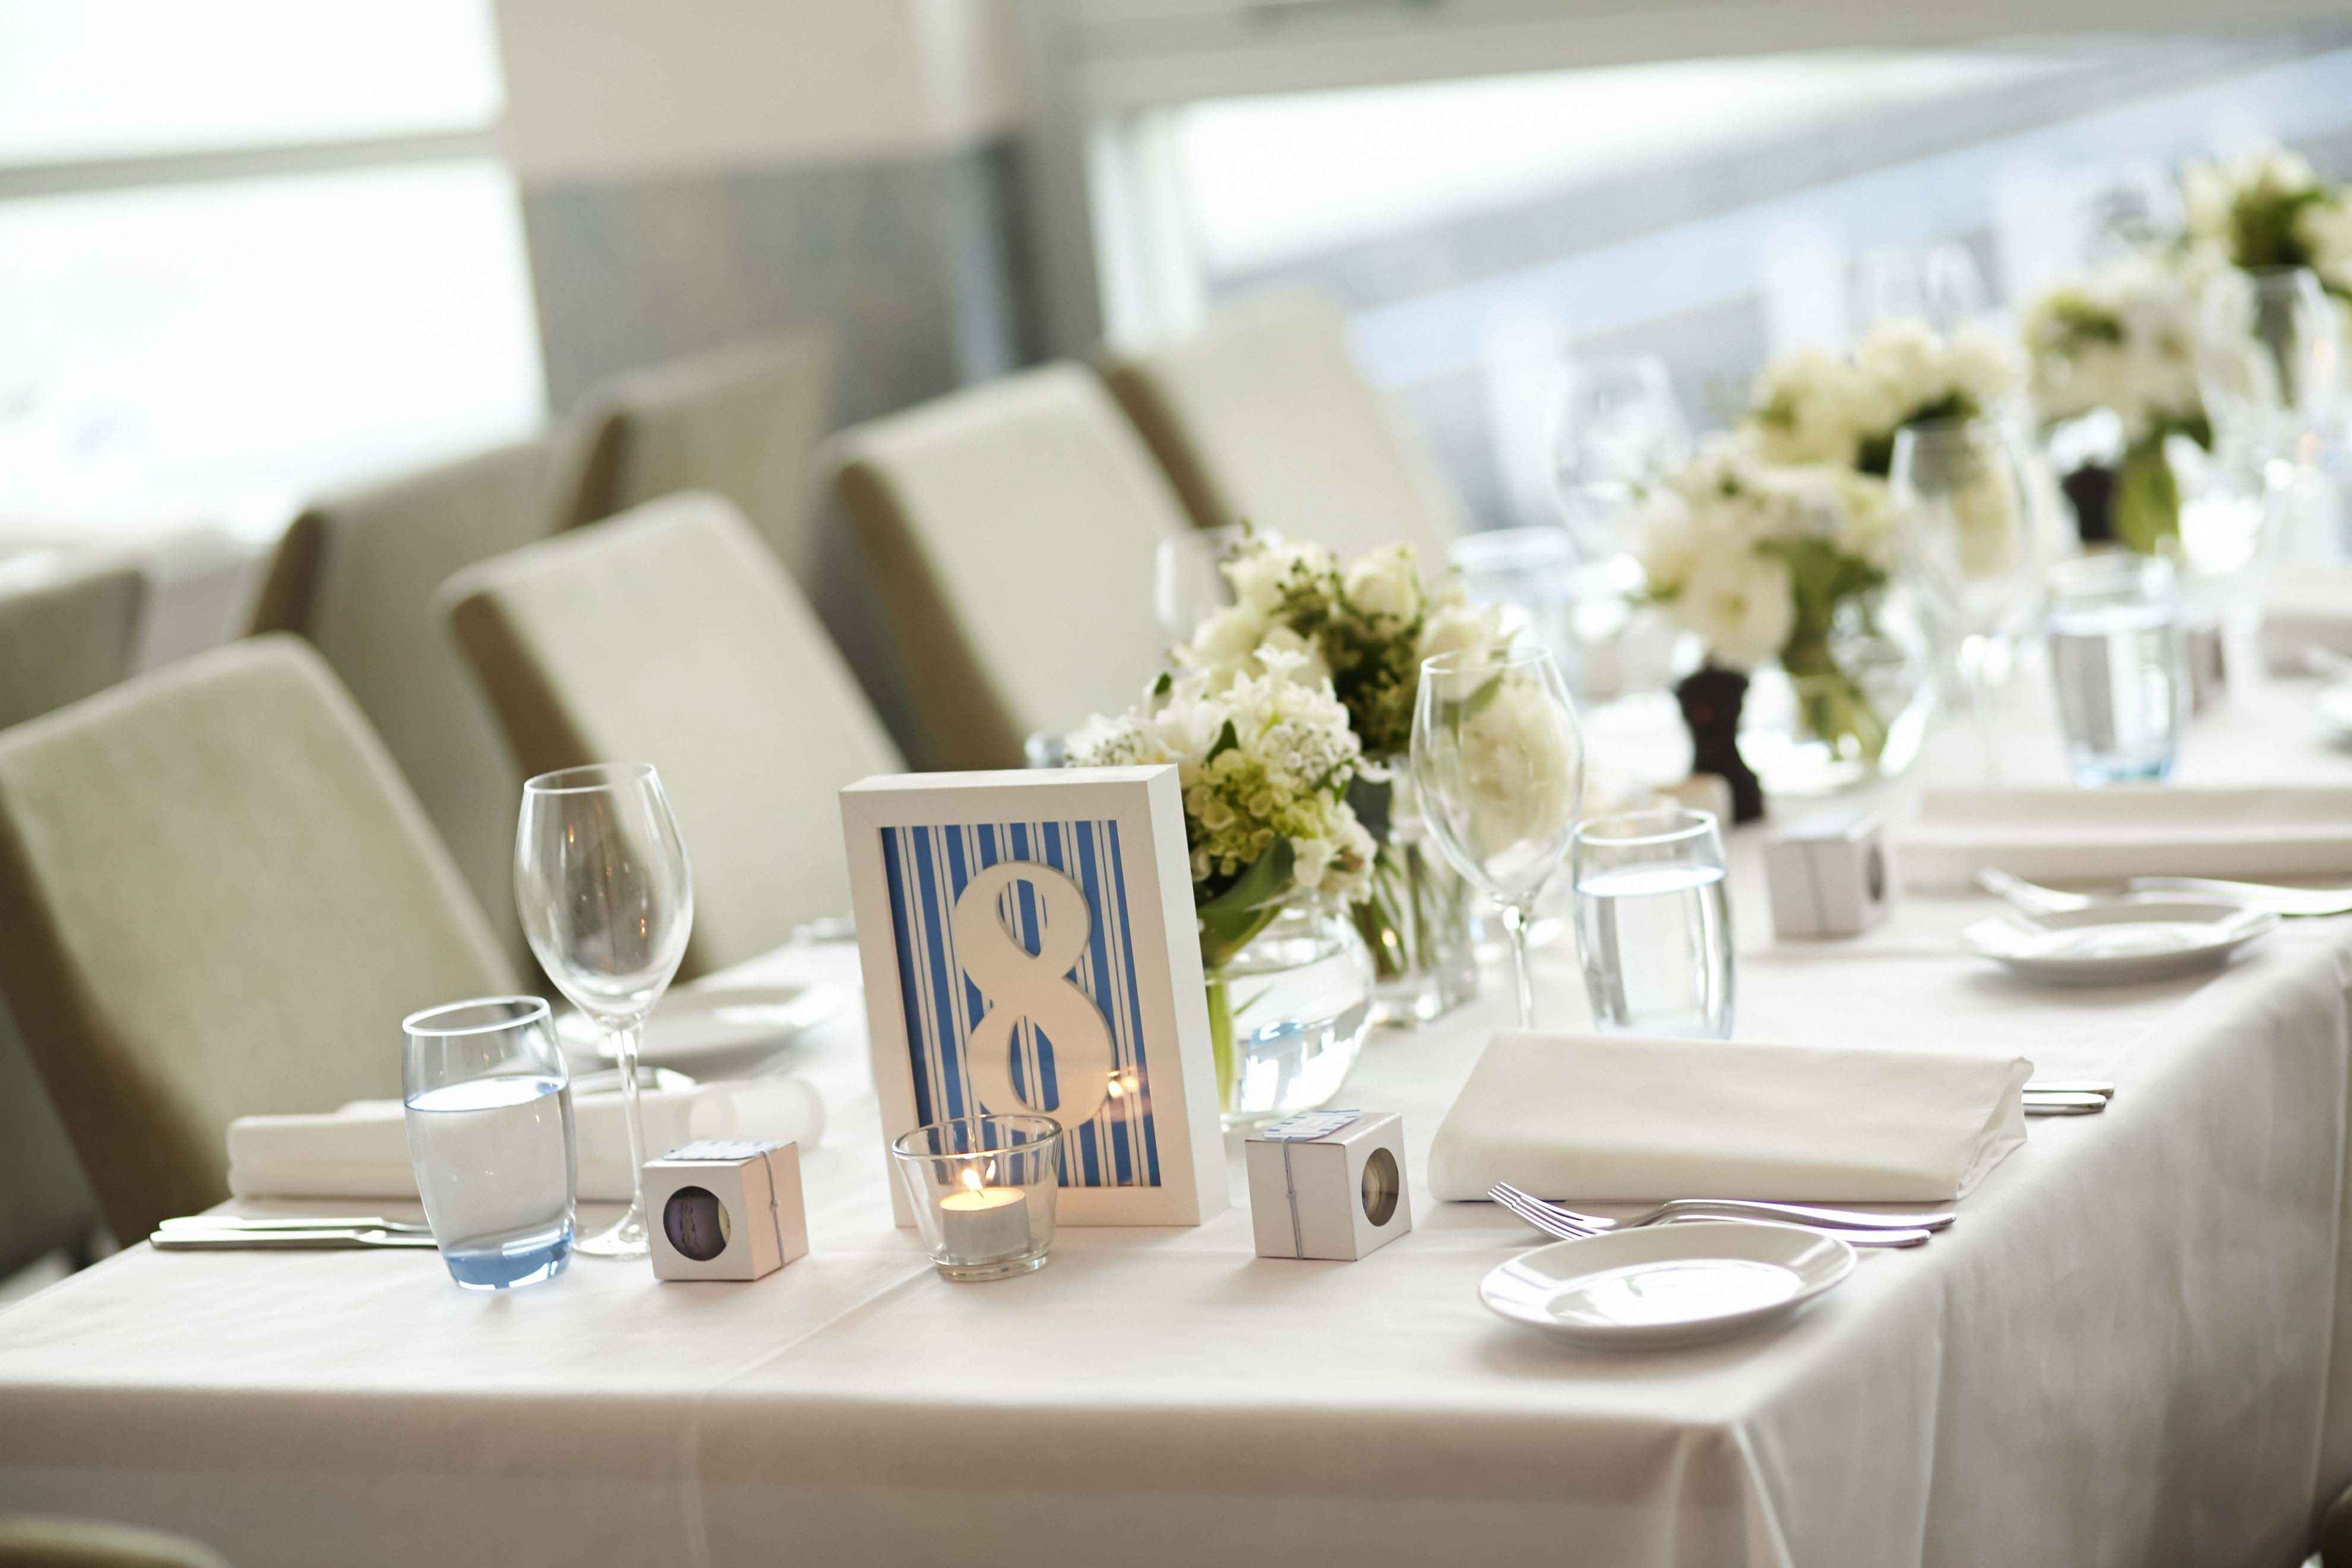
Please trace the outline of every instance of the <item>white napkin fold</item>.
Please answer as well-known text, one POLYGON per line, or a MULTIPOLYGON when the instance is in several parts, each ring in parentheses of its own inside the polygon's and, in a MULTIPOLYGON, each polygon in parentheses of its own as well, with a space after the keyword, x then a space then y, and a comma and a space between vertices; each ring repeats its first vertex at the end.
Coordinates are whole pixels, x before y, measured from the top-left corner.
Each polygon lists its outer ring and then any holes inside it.
MULTIPOLYGON (((397 1100, 362 1100, 328 1114, 247 1116, 233 1121, 227 1134, 230 1191, 238 1197, 417 1198, 402 1106, 397 1100)), ((821 1139, 824 1120, 824 1103, 814 1089, 799 1078, 778 1077, 641 1093, 643 1130, 648 1157, 700 1138, 797 1141, 805 1152, 821 1139)), ((584 1201, 627 1202, 634 1191, 621 1096, 616 1089, 574 1100, 578 1196, 584 1201)))
POLYGON ((1507 1031, 1494 1037, 1437 1131, 1431 1152, 1430 1185, 1441 1200, 1479 1200, 1498 1181, 1554 1199, 1655 1202, 1683 1196, 1840 1202, 1948 1201, 1963 1194, 2026 1137, 2020 1091, 2032 1070, 2028 1060, 1942 1053, 1507 1031))
POLYGON ((2114 880, 2139 874, 2248 878, 2352 874, 2352 786, 2169 786, 2101 790, 2021 788, 1927 789, 1921 797, 1918 817, 1896 833, 1897 863, 1906 886, 1946 890, 1971 886, 1977 871, 1990 867, 2032 879, 2114 880))

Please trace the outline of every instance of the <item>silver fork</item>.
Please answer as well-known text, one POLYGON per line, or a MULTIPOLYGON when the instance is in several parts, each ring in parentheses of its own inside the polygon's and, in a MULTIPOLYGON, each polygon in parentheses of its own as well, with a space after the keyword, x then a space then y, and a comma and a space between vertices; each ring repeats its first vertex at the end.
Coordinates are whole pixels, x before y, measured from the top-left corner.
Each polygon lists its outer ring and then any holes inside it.
MULTIPOLYGON (((1856 1247, 1907 1247, 1926 1244, 1932 1233, 1925 1228, 1848 1228, 1803 1225, 1794 1220, 1769 1220, 1758 1215, 1693 1211, 1643 1220, 1642 1225, 1691 1223, 1711 1219, 1733 1223, 1792 1225, 1838 1237, 1856 1247)), ((1490 1194, 1497 1203, 1539 1231, 1566 1239, 1590 1238, 1628 1226, 1618 1222, 1602 1222, 1598 1227, 1568 1218, 1570 1213, 1505 1184, 1498 1184, 1490 1194)))
POLYGON ((1490 1188, 1489 1195, 1498 1202, 1517 1201, 1540 1207, 1570 1223, 1596 1230, 1635 1228, 1684 1215, 1697 1214, 1706 1217, 1738 1215, 1836 1229, 1886 1230, 1947 1228, 1957 1217, 1956 1211, 1948 1208, 1908 1214, 1885 1214, 1822 1206, 1746 1200, 1692 1198, 1671 1200, 1622 1220, 1587 1214, 1537 1197, 1506 1182, 1490 1188))

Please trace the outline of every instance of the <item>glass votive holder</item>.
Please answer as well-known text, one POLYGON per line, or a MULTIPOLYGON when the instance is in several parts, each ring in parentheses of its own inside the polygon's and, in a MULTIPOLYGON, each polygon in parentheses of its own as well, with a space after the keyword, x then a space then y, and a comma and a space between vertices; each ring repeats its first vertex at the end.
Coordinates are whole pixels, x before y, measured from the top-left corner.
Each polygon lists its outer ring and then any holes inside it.
POLYGON ((915 1214, 927 1250, 942 1276, 953 1281, 999 1279, 1043 1267, 1055 1232, 1063 1143, 1061 1124, 1046 1116, 987 1114, 920 1126, 892 1142, 893 1159, 915 1214))
POLYGON ((2161 780, 2171 771, 2189 709, 2189 673, 2173 570, 2165 559, 2107 552, 2063 563, 2051 572, 2046 632, 2051 675, 2070 768, 2079 786, 2094 787, 2125 782, 2161 780))

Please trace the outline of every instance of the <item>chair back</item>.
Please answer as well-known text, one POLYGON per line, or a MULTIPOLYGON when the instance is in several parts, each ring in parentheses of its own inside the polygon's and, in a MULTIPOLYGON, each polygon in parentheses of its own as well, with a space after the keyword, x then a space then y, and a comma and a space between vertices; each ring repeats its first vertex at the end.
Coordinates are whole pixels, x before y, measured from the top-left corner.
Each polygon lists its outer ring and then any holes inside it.
POLYGON ((799 591, 729 501, 688 491, 463 572, 445 590, 452 626, 528 773, 602 762, 649 761, 661 772, 694 869, 696 916, 683 975, 730 965, 787 942, 796 923, 849 912, 836 790, 861 776, 899 770, 900 759, 799 591))
POLYGON ((1422 441, 1404 426, 1357 366, 1347 346, 1344 317, 1336 306, 1313 294, 1276 291, 1217 310, 1195 334, 1163 346, 1106 357, 1103 375, 1203 528, 1246 522, 1351 554, 1402 540, 1414 544, 1427 571, 1443 570, 1453 541, 1465 530, 1462 509, 1422 441))
POLYGON ((816 565, 811 502, 815 487, 814 452, 829 424, 834 352, 821 337, 793 337, 750 343, 678 359, 618 376, 590 389, 564 429, 560 464, 570 526, 597 521, 683 489, 714 491, 730 500, 802 584, 812 584, 816 565))
POLYGON ((511 865, 521 779, 495 720, 449 641, 433 597, 442 583, 463 567, 545 537, 554 529, 546 447, 535 442, 506 446, 310 503, 289 528, 271 563, 251 623, 254 632, 293 631, 311 641, 357 701, 405 776, 512 957, 527 970, 528 955, 515 915, 511 865))
POLYGON ((959 769, 1021 766, 1027 734, 1073 728, 1091 714, 1130 705, 1161 665, 1165 643, 1150 615, 1155 553, 1160 542, 1190 528, 1176 494, 1096 378, 1078 365, 1056 364, 1001 379, 844 432, 834 451, 837 480, 906 659, 930 767, 959 769))
POLYGON ((202 1208, 226 1196, 226 1127, 238 1114, 326 1110, 353 1099, 399 1094, 399 1021, 417 1007, 514 989, 516 974, 407 786, 352 700, 313 650, 297 638, 265 636, 188 658, 0 735, 0 987, 118 1238, 138 1240, 164 1217, 202 1208))

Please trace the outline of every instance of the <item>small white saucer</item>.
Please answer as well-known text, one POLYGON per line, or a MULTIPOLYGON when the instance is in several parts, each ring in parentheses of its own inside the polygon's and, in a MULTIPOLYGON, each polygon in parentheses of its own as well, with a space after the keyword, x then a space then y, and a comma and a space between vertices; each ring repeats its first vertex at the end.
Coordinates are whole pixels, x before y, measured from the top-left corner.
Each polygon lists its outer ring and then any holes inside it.
POLYGON ((1695 1344, 1727 1338, 1781 1319, 1844 1279, 1855 1266, 1855 1251, 1846 1241, 1793 1226, 1739 1222, 1694 1222, 1654 1226, 1551 1244, 1518 1256, 1490 1271, 1479 1286, 1480 1299, 1493 1312, 1580 1345, 1613 1349, 1653 1349, 1695 1344))
MULTIPOLYGON (((638 1055, 641 1064, 690 1070, 709 1068, 748 1054, 779 1049, 795 1036, 842 1013, 849 1004, 848 994, 838 986, 819 984, 682 989, 665 995, 644 1029, 638 1055)), ((609 1040, 593 1021, 573 1011, 558 1017, 558 1035, 567 1053, 612 1060, 609 1040)))
POLYGON ((2097 903, 2084 909, 2035 915, 2014 911, 1977 922, 1960 932, 1960 942, 1969 951, 2002 963, 2022 977, 2056 984, 2116 984, 2161 980, 2220 966, 2235 950, 2273 930, 2280 918, 2274 913, 2223 900, 2141 896, 2097 903))

